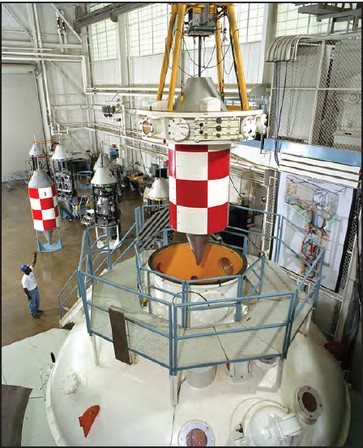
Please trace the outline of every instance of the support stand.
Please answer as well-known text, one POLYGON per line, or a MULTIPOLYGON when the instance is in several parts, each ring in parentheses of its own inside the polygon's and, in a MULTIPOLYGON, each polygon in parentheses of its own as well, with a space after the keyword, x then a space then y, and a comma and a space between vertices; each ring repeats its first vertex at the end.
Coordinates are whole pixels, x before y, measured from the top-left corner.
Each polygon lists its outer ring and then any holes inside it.
POLYGON ((58 236, 58 238, 56 242, 52 243, 41 243, 40 239, 39 238, 39 232, 40 231, 36 230, 36 236, 38 252, 53 252, 61 249, 63 246, 60 235, 60 230, 61 229, 57 228, 58 236))

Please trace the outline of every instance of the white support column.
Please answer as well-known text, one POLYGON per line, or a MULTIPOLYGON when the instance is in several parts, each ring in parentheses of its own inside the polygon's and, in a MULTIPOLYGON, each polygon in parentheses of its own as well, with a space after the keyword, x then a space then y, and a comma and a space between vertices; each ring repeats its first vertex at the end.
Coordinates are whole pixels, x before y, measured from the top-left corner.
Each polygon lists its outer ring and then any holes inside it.
POLYGON ((99 365, 99 361, 97 345, 97 337, 93 334, 89 337, 91 337, 92 346, 94 359, 95 366, 97 366, 99 365))
POLYGON ((171 375, 169 376, 170 382, 170 395, 171 403, 173 407, 177 406, 178 402, 179 395, 179 391, 181 384, 181 373, 180 373, 176 375, 171 375))
POLYGON ((277 15, 278 5, 277 3, 265 3, 265 9, 263 21, 263 31, 261 43, 260 59, 260 65, 261 63, 263 68, 262 73, 262 77, 260 81, 263 84, 270 84, 271 80, 272 70, 273 63, 265 63, 267 52, 273 39, 275 38, 276 32, 277 15))
MULTIPOLYGON (((87 32, 82 35, 82 52, 83 54, 82 65, 83 87, 85 95, 86 93, 86 89, 93 86, 92 75, 92 69, 90 63, 90 51, 89 36, 87 32)), ((94 99, 94 95, 86 95, 87 106, 88 106, 87 112, 87 116, 88 126, 91 122, 91 113, 93 108, 93 121, 95 121, 94 99)), ((90 149, 97 148, 97 132, 89 130, 88 133, 90 144, 90 149)), ((86 7, 83 5, 84 9, 86 7)))
POLYGON ((122 14, 118 16, 118 20, 119 38, 120 70, 121 75, 120 84, 122 86, 126 86, 130 85, 130 71, 128 53, 127 43, 129 39, 127 25, 126 14, 122 14))
MULTIPOLYGON (((44 63, 38 58, 34 57, 34 62, 38 61, 37 67, 38 71, 40 69, 39 73, 36 76, 37 86, 39 94, 39 100, 41 107, 41 111, 42 117, 43 127, 45 131, 45 139, 50 140, 51 136, 48 122, 49 118, 48 113, 48 103, 47 92, 45 84, 45 80, 42 72, 44 63)), ((27 5, 28 10, 29 22, 32 29, 33 39, 32 37, 33 44, 35 51, 43 47, 40 44, 38 33, 38 29, 36 19, 36 13, 34 7, 37 5, 31 4, 27 5)))

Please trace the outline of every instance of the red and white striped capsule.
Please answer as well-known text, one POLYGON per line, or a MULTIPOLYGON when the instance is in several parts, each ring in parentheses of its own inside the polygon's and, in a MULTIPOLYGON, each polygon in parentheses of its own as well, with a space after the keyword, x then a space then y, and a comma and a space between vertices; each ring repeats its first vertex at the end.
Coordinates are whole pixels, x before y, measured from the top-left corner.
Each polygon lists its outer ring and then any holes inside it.
POLYGON ((28 190, 34 226, 34 229, 42 232, 54 230, 59 227, 60 218, 59 216, 58 199, 55 184, 45 172, 41 170, 35 170, 28 184, 28 190))
POLYGON ((209 145, 205 144, 170 144, 168 145, 169 159, 169 191, 170 213, 170 223, 173 229, 180 232, 198 235, 204 235, 221 231, 227 227, 228 223, 229 189, 230 155, 230 144, 224 144, 209 145))

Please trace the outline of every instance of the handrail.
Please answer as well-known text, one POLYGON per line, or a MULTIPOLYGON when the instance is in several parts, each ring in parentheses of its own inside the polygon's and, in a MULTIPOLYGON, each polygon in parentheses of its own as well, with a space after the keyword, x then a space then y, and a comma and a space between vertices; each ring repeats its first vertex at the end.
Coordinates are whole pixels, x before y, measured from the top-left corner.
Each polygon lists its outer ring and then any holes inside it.
MULTIPOLYGON (((142 320, 137 320, 137 313, 125 311, 125 320, 153 333, 163 337, 168 338, 170 351, 170 345, 186 339, 201 338, 226 334, 239 333, 273 328, 284 327, 288 328, 289 324, 289 313, 284 321, 264 324, 246 328, 241 325, 239 328, 230 328, 217 330, 217 326, 213 323, 208 326, 214 330, 207 332, 203 331, 192 334, 178 334, 182 327, 177 323, 178 315, 177 309, 190 308, 197 308, 206 303, 203 301, 189 303, 185 301, 178 303, 169 302, 141 292, 136 289, 129 288, 115 282, 94 276, 85 272, 78 272, 84 278, 89 277, 119 289, 135 294, 135 297, 145 296, 149 301, 161 303, 169 308, 169 321, 161 320, 166 327, 164 332, 155 327, 149 325, 142 320)), ((212 299, 208 302, 213 306, 228 307, 235 306, 253 298, 258 298, 273 299, 277 297, 284 297, 291 302, 294 297, 294 293, 290 291, 284 291, 284 292, 265 294, 257 296, 249 296, 228 298, 212 299)), ((165 366, 160 359, 154 358, 147 353, 143 353, 138 349, 138 353, 159 364, 169 368, 170 373, 174 374, 184 366, 179 367, 175 355, 178 350, 177 345, 169 356, 169 365, 165 366)), ((107 309, 91 302, 87 302, 87 308, 91 309, 94 308, 107 313, 107 309)), ((104 336, 94 329, 90 325, 90 334, 98 334, 102 337, 104 336)), ((283 356, 283 350, 279 353, 271 353, 272 356, 283 356)), ((212 361, 206 365, 213 365, 217 363, 212 361)), ((134 347, 130 345, 130 351, 135 351, 134 347)), ((153 315, 155 320, 160 319, 155 315, 153 315)), ((198 365, 191 365, 190 368, 200 366, 198 365)), ((261 354, 263 358, 267 354, 261 354)), ((260 357, 256 355, 256 360, 260 357)))
MULTIPOLYGON (((61 298, 67 287, 80 270, 81 271, 86 260, 93 255, 96 254, 90 262, 94 273, 98 273, 106 263, 110 256, 112 256, 135 227, 134 223, 121 240, 120 243, 111 250, 110 249, 109 244, 106 251, 103 246, 92 252, 91 248, 95 246, 100 239, 100 237, 95 239, 95 240, 90 246, 90 233, 98 227, 97 223, 92 225, 86 228, 83 233, 81 246, 80 257, 77 269, 72 273, 70 277, 57 295, 57 299, 60 319, 62 319, 64 310, 66 309, 65 304, 71 299, 78 288, 78 284, 77 283, 62 301, 61 298), (93 264, 104 254, 105 256, 94 270, 93 268, 93 264)), ((133 240, 132 242, 114 263, 112 263, 112 267, 118 262, 134 242, 133 240)), ((91 280, 87 278, 86 286, 88 286, 91 280)), ((108 232, 107 225, 106 228, 108 232)))
MULTIPOLYGON (((163 352, 163 356, 169 356, 168 366, 156 354, 152 356, 148 352, 130 345, 129 350, 169 368, 170 374, 174 375, 185 366, 179 364, 181 349, 178 344, 182 340, 237 333, 284 327, 284 336, 280 347, 271 348, 271 356, 286 357, 291 342, 316 303, 321 280, 323 259, 326 250, 321 246, 320 254, 312 263, 300 257, 306 268, 297 285, 292 285, 292 290, 262 294, 262 287, 265 265, 265 253, 260 249, 259 255, 243 274, 210 278, 210 279, 182 281, 171 276, 151 270, 141 255, 137 237, 145 221, 143 212, 150 206, 135 209, 135 221, 118 245, 111 249, 109 243, 98 249, 93 250, 98 241, 91 243, 91 232, 97 225, 87 228, 83 235, 81 253, 77 273, 79 293, 84 307, 88 332, 109 340, 111 339, 93 328, 90 313, 92 308, 102 313, 108 313, 108 309, 100 304, 93 303, 93 294, 90 300, 87 299, 87 285, 97 281, 130 294, 125 300, 133 300, 132 294, 140 305, 145 298, 148 302, 148 308, 139 307, 140 314, 149 311, 155 325, 137 318, 137 313, 125 311, 125 319, 129 323, 168 339, 168 354, 163 352), (242 304, 251 299, 258 301, 263 299, 268 300, 278 297, 289 302, 286 318, 278 322, 266 322, 262 325, 247 328, 241 324, 243 317, 241 313, 242 304), (217 328, 219 324, 207 325, 214 330, 191 333, 185 333, 188 329, 189 314, 208 311, 217 308, 229 308, 234 309, 233 321, 228 321, 233 326, 229 328, 217 328), (107 280, 97 274, 108 261, 108 269, 112 269, 130 250, 134 250, 137 272, 134 288, 124 286, 114 281, 107 280), (235 297, 225 297, 206 301, 190 299, 194 286, 209 281, 222 281, 236 281, 236 289, 229 294, 235 297), (173 281, 177 280, 180 285, 180 292, 176 293, 151 283, 152 274, 173 281), (136 235, 123 251, 112 261, 116 251, 129 236, 136 229, 136 235), (152 303, 158 303, 166 307, 164 319, 153 313, 152 303), (316 273, 316 283, 305 292, 303 288, 312 281, 308 279, 312 273, 316 273), (243 286, 247 281, 252 287, 245 292, 243 286), (162 324, 162 329, 155 324, 159 319, 162 324), (156 297, 156 292, 161 292, 163 298, 156 297), (99 264, 96 268, 94 263, 102 258, 99 264), (177 295, 179 300, 173 300, 177 295)), ((278 260, 281 244, 286 245, 291 252, 298 256, 292 248, 288 247, 282 239, 283 230, 287 222, 299 230, 303 230, 281 215, 271 212, 259 212, 277 217, 277 229, 274 235, 269 236, 276 242, 274 261, 278 260)), ((163 244, 167 243, 168 233, 163 228, 146 238, 163 237, 163 244)), ((205 365, 215 365, 222 362, 216 358, 208 363, 191 363, 190 369, 205 365)), ((266 352, 260 356, 256 353, 251 358, 233 359, 230 362, 267 357, 266 352)), ((253 231, 254 235, 267 236, 264 232, 253 231)), ((243 250, 247 256, 247 245, 244 244, 243 250)), ((62 294, 70 281, 61 290, 62 294)), ((245 240, 249 239, 247 230, 245 240)))

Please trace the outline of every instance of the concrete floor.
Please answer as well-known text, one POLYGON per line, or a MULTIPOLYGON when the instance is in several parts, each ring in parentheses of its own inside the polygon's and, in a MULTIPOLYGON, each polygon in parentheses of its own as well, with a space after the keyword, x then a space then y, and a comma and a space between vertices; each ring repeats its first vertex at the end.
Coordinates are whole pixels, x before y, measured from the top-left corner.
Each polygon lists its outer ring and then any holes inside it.
MULTIPOLYGON (((2 346, 10 344, 14 342, 50 329, 59 327, 59 315, 57 303, 57 295, 75 269, 78 264, 81 246, 81 240, 84 227, 77 219, 72 222, 63 219, 60 226, 61 238, 64 246, 61 250, 50 253, 39 253, 35 269, 35 273, 39 288, 41 308, 45 311, 38 320, 30 316, 27 304, 27 299, 21 284, 22 273, 20 269, 20 265, 32 262, 33 252, 37 249, 36 236, 32 220, 27 190, 27 186, 17 186, 9 192, 3 183, 2 186, 2 346)), ((126 190, 119 204, 121 212, 121 236, 123 236, 134 221, 134 209, 142 204, 142 198, 139 192, 126 190)))

